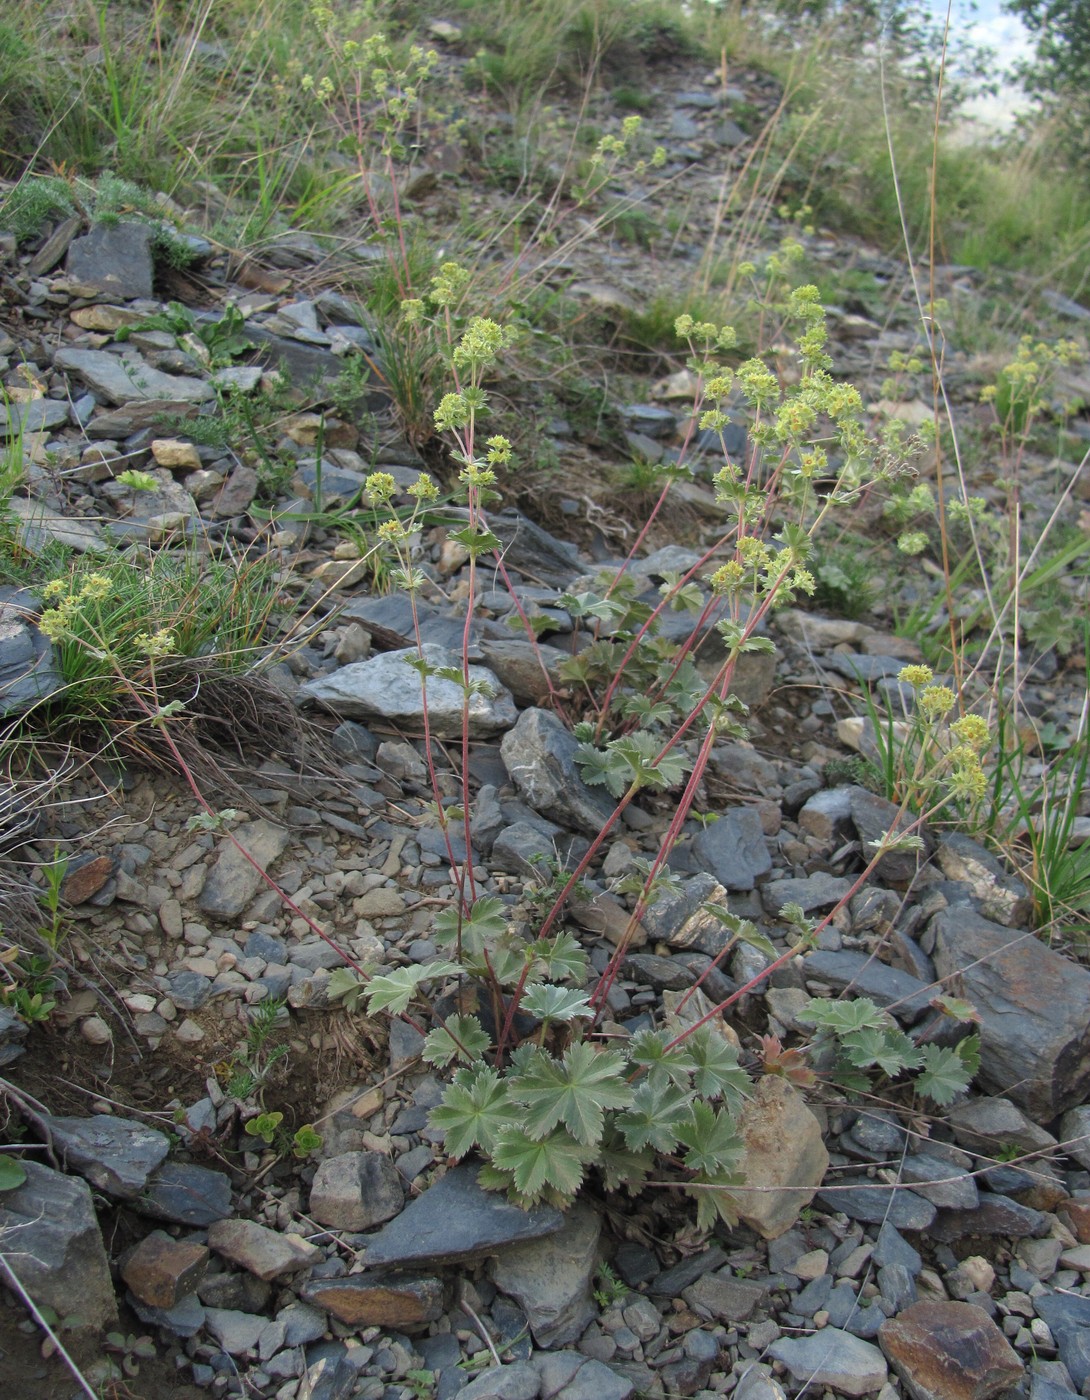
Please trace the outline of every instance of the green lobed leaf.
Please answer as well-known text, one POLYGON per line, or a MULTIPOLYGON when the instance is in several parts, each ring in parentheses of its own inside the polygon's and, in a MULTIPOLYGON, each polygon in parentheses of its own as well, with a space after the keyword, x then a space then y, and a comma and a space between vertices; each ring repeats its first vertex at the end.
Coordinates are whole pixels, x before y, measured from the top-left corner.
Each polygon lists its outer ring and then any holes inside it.
POLYGON ((834 1001, 814 998, 795 1016, 801 1023, 815 1026, 839 1036, 866 1028, 881 1029, 888 1024, 888 1017, 868 998, 834 1001))
POLYGON ((576 938, 568 932, 562 932, 554 937, 535 940, 530 946, 535 975, 557 982, 570 981, 580 986, 586 981, 588 969, 588 958, 576 938))
POLYGON ((628 1046, 629 1062, 644 1069, 650 1077, 661 1082, 670 1082, 685 1088, 689 1087, 691 1075, 697 1064, 683 1044, 669 1050, 665 1048, 672 1037, 666 1032, 648 1028, 638 1031, 631 1039, 628 1046))
POLYGON ((364 990, 369 1013, 373 1015, 383 1011, 395 1016, 403 1014, 423 982, 439 977, 461 975, 462 969, 457 963, 436 960, 426 964, 420 964, 396 969, 387 974, 372 977, 364 990))
POLYGON ((685 1043, 694 1062, 693 1085, 697 1093, 706 1098, 721 1098, 732 1114, 740 1110, 751 1086, 749 1078, 738 1062, 738 1054, 734 1047, 717 1034, 708 1026, 704 1026, 688 1037, 685 1043))
POLYGON ((915 1082, 917 1090, 941 1107, 947 1106, 967 1091, 976 1068, 979 1063, 979 1042, 976 1037, 968 1037, 977 1042, 976 1050, 970 1047, 964 1055, 960 1052, 964 1041, 957 1047, 926 1045, 922 1051, 922 1068, 915 1082))
POLYGON ((586 1163, 595 1156, 594 1149, 577 1141, 564 1128, 557 1126, 544 1137, 533 1137, 521 1127, 508 1125, 499 1134, 491 1154, 493 1165, 500 1170, 510 1172, 516 1191, 532 1202, 539 1200, 546 1186, 571 1199, 582 1184, 586 1163))
POLYGON ((559 1061, 540 1050, 525 1059, 521 1070, 511 1083, 511 1096, 526 1108, 523 1120, 527 1133, 542 1138, 561 1122, 580 1143, 592 1145, 600 1141, 604 1127, 604 1109, 625 1108, 632 1100, 632 1090, 624 1078, 624 1061, 618 1052, 611 1050, 596 1051, 589 1043, 581 1042, 571 1046, 559 1061))
POLYGON ((538 983, 526 986, 521 1002, 521 1009, 542 1021, 557 1021, 566 1022, 579 1017, 591 1018, 593 1014, 587 996, 578 990, 549 984, 538 983))
POLYGON ((631 1107, 615 1116, 614 1122, 628 1148, 637 1152, 650 1147, 661 1153, 673 1152, 678 1136, 677 1127, 691 1115, 691 1094, 679 1086, 665 1082, 646 1079, 635 1086, 631 1107))
POLYGON ((508 1087, 497 1071, 484 1064, 476 1067, 458 1070, 446 1091, 443 1102, 431 1111, 428 1122, 430 1128, 444 1134, 444 1148, 448 1155, 456 1159, 463 1157, 476 1146, 487 1152, 491 1151, 497 1136, 504 1126, 510 1123, 514 1110, 508 1095, 508 1087))
POLYGON ((445 1019, 442 1027, 436 1028, 427 1035, 421 1057, 427 1062, 441 1068, 458 1059, 473 1063, 485 1055, 490 1048, 491 1042, 477 1018, 469 1015, 455 1014, 445 1019))
POLYGON ((688 1149, 684 1158, 685 1168, 703 1175, 706 1180, 724 1182, 733 1169, 742 1151, 743 1145, 730 1114, 722 1110, 717 1111, 700 1099, 693 1101, 689 1118, 678 1126, 677 1138, 688 1149))
POLYGON ((889 1025, 881 1028, 868 1027, 845 1034, 841 1040, 850 1063, 857 1068, 874 1067, 892 1078, 907 1070, 918 1068, 921 1062, 920 1054, 906 1034, 897 1028, 889 1025))

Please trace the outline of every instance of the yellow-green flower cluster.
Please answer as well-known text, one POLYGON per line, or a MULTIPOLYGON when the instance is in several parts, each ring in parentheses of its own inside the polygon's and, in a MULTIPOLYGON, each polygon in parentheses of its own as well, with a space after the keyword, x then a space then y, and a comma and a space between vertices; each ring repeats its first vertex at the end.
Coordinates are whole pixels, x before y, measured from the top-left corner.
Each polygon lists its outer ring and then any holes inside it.
POLYGON ((384 505, 391 500, 397 489, 397 484, 395 479, 389 472, 372 472, 365 480, 364 484, 366 493, 372 504, 376 506, 384 505))
POLYGON ((493 366, 500 352, 515 338, 513 332, 489 318, 475 317, 469 323, 460 342, 453 352, 453 361, 456 367, 469 369, 474 375, 493 366))
POLYGON ((39 630, 52 641, 59 641, 71 631, 72 625, 85 602, 102 601, 109 597, 113 586, 108 575, 100 573, 91 573, 82 582, 78 590, 70 590, 68 584, 59 579, 52 580, 42 588, 42 601, 52 605, 42 613, 38 623, 39 630))
POLYGON ((956 697, 953 691, 945 685, 932 684, 925 687, 919 692, 917 703, 921 712, 927 720, 933 722, 944 717, 955 707, 956 697))
POLYGON ((176 635, 171 630, 163 628, 151 634, 144 632, 137 634, 133 643, 135 649, 150 658, 162 657, 173 653, 177 647, 176 635))

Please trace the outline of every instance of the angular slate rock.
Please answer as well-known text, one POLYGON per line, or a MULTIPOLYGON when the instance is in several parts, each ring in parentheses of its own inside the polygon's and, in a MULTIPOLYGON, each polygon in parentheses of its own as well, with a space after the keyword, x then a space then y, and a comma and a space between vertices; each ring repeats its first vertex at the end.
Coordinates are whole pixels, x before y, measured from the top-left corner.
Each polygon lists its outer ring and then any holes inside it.
POLYGON ((981 1014, 981 1084, 1008 1096, 1037 1122, 1046 1122, 1085 1101, 1090 1091, 1090 971, 1040 943, 1031 933, 995 924, 966 909, 946 910, 935 916, 929 927, 935 938, 934 960, 949 993, 969 999, 981 1014))
POLYGON ((906 1156, 900 1168, 901 1179, 912 1186, 917 1193, 937 1207, 971 1211, 977 1207, 980 1193, 972 1176, 949 1161, 927 1152, 906 1156))
POLYGON ((849 1218, 869 1223, 888 1222, 899 1230, 925 1230, 935 1221, 936 1208, 921 1197, 903 1188, 882 1188, 867 1184, 855 1184, 841 1177, 837 1182, 837 1191, 818 1191, 818 1198, 826 1209, 845 1213, 849 1218))
POLYGON ((145 1188, 132 1205, 141 1214, 156 1219, 201 1228, 228 1217, 232 1210, 231 1181, 225 1173, 194 1164, 168 1160, 148 1181, 145 1188))
MULTIPOLYGON (((903 830, 912 820, 903 814, 897 805, 859 786, 851 788, 850 802, 852 821, 863 847, 863 858, 870 861, 875 848, 868 843, 880 840, 887 832, 903 830)), ((912 880, 933 849, 934 843, 926 831, 913 832, 924 844, 922 850, 892 850, 881 857, 874 869, 874 878, 900 885, 912 880)))
POLYGON ((1046 1293, 1034 1299, 1037 1315, 1046 1323, 1058 1345, 1061 1359, 1067 1367, 1075 1386, 1082 1391, 1090 1372, 1090 1298, 1067 1293, 1046 1293))
POLYGON ((772 1343, 768 1353, 786 1366, 798 1382, 827 1386, 848 1396, 858 1397, 880 1390, 888 1378, 888 1369, 881 1351, 872 1344, 833 1327, 827 1327, 806 1337, 782 1338, 772 1343))
POLYGON ((817 951, 804 958, 801 964, 804 977, 825 983, 839 991, 850 989, 852 996, 868 997, 881 1007, 890 1009, 898 1019, 910 1023, 926 1011, 939 990, 928 986, 909 974, 893 968, 874 957, 851 951, 817 951))
POLYGON ((598 1311, 590 1291, 597 1262, 600 1217, 592 1207, 577 1203, 568 1213, 560 1230, 543 1238, 506 1246, 492 1263, 491 1278, 498 1288, 521 1305, 538 1346, 564 1346, 577 1340, 598 1311))
POLYGON ((99 1190, 118 1199, 134 1199, 144 1190, 150 1174, 163 1162, 169 1150, 169 1139, 161 1132, 137 1121, 101 1114, 89 1118, 67 1117, 48 1117, 44 1121, 52 1140, 54 1150, 70 1169, 77 1171, 99 1190))
POLYGON ((510 1204, 502 1194, 484 1191, 477 1183, 478 1164, 470 1162, 459 1165, 434 1184, 369 1241, 364 1259, 368 1268, 387 1267, 477 1259, 496 1252, 505 1246, 555 1233, 561 1228, 565 1217, 551 1207, 540 1206, 526 1212, 510 1204))
POLYGON ((1009 873, 996 856, 963 833, 951 832, 942 835, 936 842, 935 861, 948 879, 968 886, 982 916, 1005 926, 1014 926, 1028 922, 1032 911, 1032 900, 1024 884, 1009 873))
POLYGON ((554 715, 537 707, 523 712, 501 742, 501 756, 509 775, 525 801, 538 812, 562 825, 596 836, 612 814, 615 804, 602 788, 591 789, 584 784, 573 759, 579 743, 554 715))
POLYGON ((684 880, 663 892, 644 914, 642 922, 650 938, 680 949, 693 949, 713 957, 724 949, 731 936, 725 926, 703 906, 709 903, 726 910, 726 891, 711 874, 700 874, 684 880))
POLYGON ((850 880, 822 872, 803 878, 787 878, 770 882, 763 887, 761 893, 765 909, 772 915, 779 915, 786 904, 798 904, 806 914, 829 910, 846 896, 851 888, 850 880))
POLYGON ((771 856, 762 829, 759 814, 749 807, 724 813, 696 836, 693 842, 693 858, 726 889, 732 891, 748 891, 754 888, 757 880, 772 868, 771 856))
POLYGON ((166 374, 154 368, 133 349, 117 354, 94 350, 60 349, 54 355, 54 367, 63 372, 73 374, 97 395, 110 404, 119 405, 142 400, 199 403, 214 396, 214 391, 207 381, 190 376, 166 374))
POLYGON ((1048 1215, 1021 1204, 1005 1196, 981 1192, 977 1206, 970 1210, 942 1210, 931 1226, 931 1234, 936 1240, 949 1241, 968 1236, 1026 1238, 1039 1238, 1048 1234, 1051 1222, 1048 1215))
POLYGON ((32 621, 40 610, 40 605, 30 591, 6 587, 0 589, 0 717, 27 709, 56 691, 63 684, 63 677, 54 656, 52 645, 32 621))
POLYGON ((153 261, 151 247, 153 228, 149 223, 131 220, 93 225, 87 234, 74 240, 69 247, 66 269, 69 278, 78 284, 83 296, 102 296, 124 300, 150 298, 153 293, 153 261))
POLYGON ((316 1170, 311 1188, 310 1213, 319 1223, 336 1229, 357 1232, 368 1230, 397 1216, 403 1208, 404 1195, 397 1169, 388 1158, 377 1152, 349 1152, 323 1160, 316 1170))
POLYGON ((986 1313, 968 1303, 951 1301, 917 1302, 881 1325, 878 1335, 881 1348, 914 1400, 989 1400, 1018 1383, 1024 1371, 1024 1364, 986 1313))
POLYGON ((41 398, 22 403, 0 404, 0 439, 57 428, 68 422, 69 412, 67 403, 60 400, 41 398))
POLYGON ((34 1301, 64 1317, 78 1317, 84 1327, 103 1328, 118 1316, 109 1266, 89 1188, 83 1180, 64 1175, 30 1159, 23 1161, 27 1177, 20 1187, 0 1193, 0 1232, 7 1261, 34 1301))
POLYGON ((268 869, 283 852, 288 843, 289 833, 285 828, 264 819, 241 824, 233 833, 234 838, 257 863, 257 869, 229 838, 220 840, 216 861, 209 873, 198 900, 198 906, 202 912, 224 920, 236 919, 243 912, 260 889, 266 887, 260 871, 268 869))
MULTIPOLYGON (((410 663, 418 657, 415 647, 381 653, 348 665, 300 687, 301 697, 352 719, 378 717, 422 727, 424 708, 421 676, 410 663)), ((492 693, 472 693, 468 710, 470 734, 480 737, 511 729, 518 715, 511 694, 502 687, 494 674, 482 666, 469 666, 470 682, 482 682, 492 693)), ((426 681, 427 709, 432 733, 439 737, 456 737, 462 733, 463 693, 461 685, 434 674, 426 681)), ((457 654, 431 643, 423 644, 424 658, 435 667, 461 666, 457 654)))
POLYGON ((521 513, 513 510, 504 510, 490 515, 489 522, 491 530, 501 542, 505 567, 510 572, 523 575, 535 582, 562 589, 568 588, 574 579, 585 567, 575 546, 559 539, 521 513))

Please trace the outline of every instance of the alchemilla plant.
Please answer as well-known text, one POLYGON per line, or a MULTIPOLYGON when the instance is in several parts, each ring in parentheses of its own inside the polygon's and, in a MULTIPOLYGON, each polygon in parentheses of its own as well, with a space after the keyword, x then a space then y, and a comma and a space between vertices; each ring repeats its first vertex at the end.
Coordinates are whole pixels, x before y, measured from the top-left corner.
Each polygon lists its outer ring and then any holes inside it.
MULTIPOLYGON (((774 647, 762 628, 772 609, 816 587, 808 565, 815 534, 879 475, 903 471, 889 444, 866 434, 858 391, 832 377, 823 309, 813 286, 796 287, 773 310, 795 327, 795 370, 781 377, 760 357, 739 360, 733 328, 678 318, 696 388, 689 434, 718 437, 723 461, 713 478, 723 520, 716 539, 693 568, 667 579, 656 602, 639 596, 633 581, 641 535, 621 569, 563 600, 581 631, 563 677, 570 687, 562 704, 542 666, 543 682, 578 743, 576 759, 586 785, 604 789, 616 802, 613 811, 543 913, 538 900, 515 907, 477 890, 472 865, 454 860, 451 822, 461 822, 470 849, 469 704, 482 685, 468 664, 468 640, 482 559, 506 581, 500 545, 486 514, 513 459, 508 439, 486 433, 488 379, 514 336, 494 319, 474 318, 456 335, 448 292, 466 281, 450 264, 434 280, 431 296, 409 302, 403 313, 418 324, 429 317, 447 338, 451 387, 434 411, 435 428, 450 441, 466 523, 454 535, 467 557, 465 639, 460 664, 435 668, 418 643, 428 765, 427 687, 436 674, 462 687, 464 714, 460 805, 445 808, 434 766, 429 770, 459 894, 436 922, 437 960, 337 983, 374 1012, 407 1016, 425 1035, 423 1059, 453 1076, 430 1120, 454 1160, 476 1152, 483 1160, 480 1181, 526 1207, 543 1200, 565 1207, 593 1173, 607 1190, 667 1185, 695 1197, 700 1228, 733 1219, 742 1145, 738 1121, 751 1083, 723 1013, 754 985, 811 944, 820 928, 795 908, 784 912, 791 934, 785 951, 725 907, 707 906, 725 930, 718 965, 741 940, 761 949, 768 966, 754 981, 716 1006, 701 991, 702 976, 661 1023, 630 1034, 610 1018, 609 994, 647 907, 671 884, 668 856, 689 815, 715 743, 744 733, 745 708, 730 690, 740 656, 774 647), (657 853, 628 884, 632 914, 603 972, 594 981, 586 953, 563 921, 566 902, 627 806, 643 792, 669 793, 674 808, 657 853), (724 436, 734 404, 745 406, 751 448, 742 462, 729 456, 724 436), (666 609, 689 609, 694 622, 687 640, 666 641, 659 628, 666 609), (698 644, 712 634, 718 641, 715 662, 702 661, 698 644)), ((812 1018, 858 1074, 916 1074, 915 1091, 942 1104, 966 1088, 976 1065, 972 1038, 959 1049, 918 1051, 886 1014, 869 1005, 831 1020, 819 1007, 812 1018)), ((963 792, 988 737, 984 722, 969 717, 948 726, 961 748, 937 741, 922 752, 912 794, 929 796, 873 846, 873 863, 894 847, 912 846, 920 823, 963 792)), ((416 557, 417 527, 437 488, 424 474, 399 499, 393 476, 376 471, 366 483, 371 504, 387 514, 375 544, 393 555, 394 576, 414 606, 430 584, 416 557)), ((955 700, 918 677, 923 721, 944 721, 955 700)), ((655 518, 675 481, 690 473, 685 455, 663 471, 655 518)), ((535 630, 520 611, 525 634, 536 647, 535 630)), ((765 1056, 766 1068, 777 1070, 786 1059, 765 1056)))

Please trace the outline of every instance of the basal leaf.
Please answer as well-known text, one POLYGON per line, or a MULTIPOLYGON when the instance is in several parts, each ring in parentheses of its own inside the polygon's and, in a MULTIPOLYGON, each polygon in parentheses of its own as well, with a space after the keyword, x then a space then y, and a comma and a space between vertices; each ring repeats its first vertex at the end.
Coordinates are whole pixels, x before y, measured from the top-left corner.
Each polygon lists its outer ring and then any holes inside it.
POLYGON ((637 1151, 650 1147, 661 1153, 672 1153, 677 1141, 677 1127, 691 1115, 691 1094, 675 1085, 645 1079, 634 1087, 632 1104, 628 1109, 617 1114, 614 1121, 628 1148, 637 1151))
POLYGON ((569 981, 581 986, 586 980, 588 967, 587 956, 576 939, 570 933, 562 932, 552 938, 538 939, 529 947, 534 960, 534 975, 556 982, 569 981))
POLYGON ((437 1028, 427 1035, 421 1057, 427 1062, 442 1068, 458 1058, 472 1064, 483 1057, 490 1048, 490 1040, 476 1017, 456 1013, 445 1020, 442 1027, 437 1028))
POLYGON ((521 1000, 521 1009, 542 1021, 569 1021, 579 1017, 591 1018, 593 1014, 586 994, 574 989, 539 983, 527 987, 521 1000))
POLYGON ((686 1168, 701 1175, 708 1181, 725 1180, 732 1171, 742 1150, 742 1143, 730 1114, 722 1110, 717 1111, 700 1099, 692 1102, 690 1118, 678 1126, 677 1138, 688 1150, 683 1158, 686 1168))
POLYGON ((915 1082, 917 1090, 941 1107, 947 1106, 967 1091, 973 1074, 958 1048, 928 1045, 922 1049, 922 1068, 915 1082))
POLYGON ((804 1024, 810 1024, 839 1036, 866 1028, 882 1028, 888 1024, 888 1017, 868 998, 834 1001, 814 998, 796 1015, 796 1019, 804 1024))
POLYGON ((476 1146, 489 1153, 499 1132, 513 1118, 514 1110, 509 1100, 507 1086, 496 1071, 487 1066, 480 1065, 474 1068, 458 1070, 446 1091, 443 1102, 430 1112, 429 1127, 444 1134, 444 1146, 449 1157, 460 1158, 476 1146))
POLYGON ((566 1197, 573 1198, 582 1183, 586 1162, 594 1156, 594 1150, 574 1140, 570 1133, 558 1126, 542 1138, 531 1137, 522 1127, 510 1125, 500 1132, 491 1154, 494 1166, 511 1174, 516 1191, 530 1201, 538 1200, 547 1186, 566 1197))
POLYGON ((372 977, 365 989, 369 1013, 373 1015, 383 1010, 393 1016, 404 1014, 421 983, 435 978, 461 974, 462 970, 457 964, 440 960, 396 969, 387 974, 372 977))
POLYGON ((540 1050, 523 1062, 525 1067, 511 1083, 511 1096, 525 1106, 524 1122, 527 1132, 538 1138, 548 1135, 556 1125, 563 1123, 578 1142, 596 1144, 602 1136, 605 1108, 625 1108, 632 1100, 632 1090, 624 1078, 624 1060, 615 1050, 596 1051, 589 1043, 581 1042, 570 1047, 559 1061, 540 1050))
POLYGON ((648 1028, 637 1032, 632 1038, 628 1047, 630 1063, 644 1069, 650 1077, 659 1081, 665 1080, 683 1087, 689 1087, 691 1073, 696 1069, 696 1062, 683 1044, 668 1051, 666 1047, 670 1038, 668 1034, 648 1028))
POLYGON ((685 1043, 694 1062, 693 1085, 697 1093, 706 1098, 722 1098, 731 1113, 739 1111, 751 1085, 748 1076, 738 1063, 737 1051, 706 1025, 693 1033, 685 1043))
POLYGON ((842 1037, 842 1043, 850 1063, 857 1068, 875 1067, 888 1076, 895 1077, 906 1070, 918 1068, 921 1057, 911 1041, 903 1031, 888 1025, 881 1028, 868 1027, 848 1033, 842 1037))

